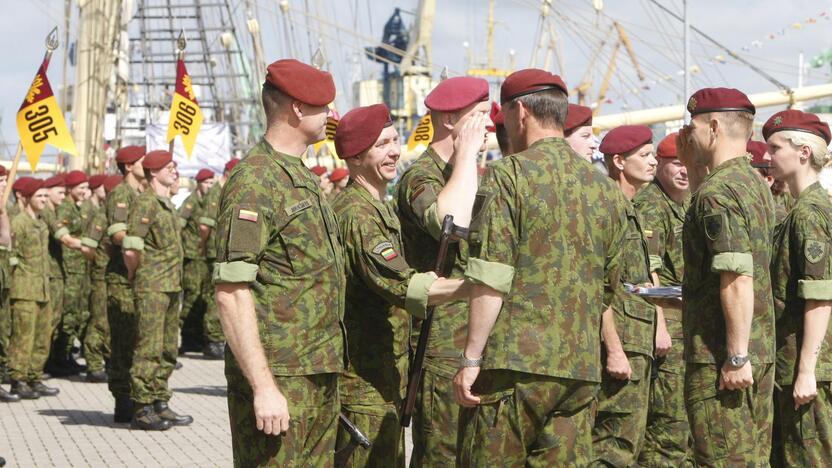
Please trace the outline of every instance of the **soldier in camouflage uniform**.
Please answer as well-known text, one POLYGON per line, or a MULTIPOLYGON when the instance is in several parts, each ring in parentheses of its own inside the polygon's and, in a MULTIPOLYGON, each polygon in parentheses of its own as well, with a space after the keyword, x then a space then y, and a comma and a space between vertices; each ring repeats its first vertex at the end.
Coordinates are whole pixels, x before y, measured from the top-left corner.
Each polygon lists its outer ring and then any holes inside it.
POLYGON ((750 140, 747 144, 746 150, 752 155, 751 165, 756 169, 759 174, 766 182, 770 189, 775 202, 776 212, 776 224, 780 224, 783 221, 795 202, 786 184, 783 180, 778 180, 771 174, 771 156, 768 152, 768 148, 765 142, 750 140))
MULTIPOLYGON (((368 466, 403 467, 405 463, 404 439, 399 414, 407 379, 410 317, 424 318, 428 302, 446 301, 464 296, 463 279, 437 279, 433 272, 419 273, 408 265, 403 254, 401 227, 391 204, 385 202, 388 183, 396 177, 396 163, 400 155, 399 136, 390 119, 388 108, 383 104, 353 109, 341 118, 335 136, 335 146, 339 157, 346 160, 354 180, 333 201, 346 257, 346 303, 344 319, 351 367, 343 376, 340 383, 342 411, 373 443, 369 450, 356 450, 352 455, 351 466, 368 466)), ((350 443, 350 433, 339 428, 337 447, 342 447, 350 443)), ((467 132, 474 137, 474 146, 482 142, 482 130, 467 132)))
POLYGON ((82 252, 90 263, 90 281, 89 304, 90 316, 84 337, 84 353, 87 366, 86 381, 96 383, 107 382, 107 375, 104 368, 105 361, 109 359, 110 351, 110 333, 107 318, 107 295, 105 275, 109 257, 108 253, 109 245, 108 238, 104 235, 107 224, 105 204, 106 196, 104 184, 105 175, 90 176, 89 184, 92 195, 89 200, 91 208, 89 216, 81 238, 82 252))
POLYGON ((182 243, 184 255, 183 272, 183 303, 180 319, 183 350, 195 348, 201 350, 206 343, 202 343, 204 334, 203 324, 207 301, 204 295, 206 282, 211 283, 211 278, 205 250, 205 240, 200 231, 200 219, 203 208, 205 196, 215 181, 214 172, 208 169, 201 169, 197 174, 195 180, 198 186, 184 201, 180 207, 179 214, 185 224, 182 233, 182 243))
MULTIPOLYGON (((7 382, 7 355, 9 340, 11 332, 11 315, 8 295, 11 280, 9 260, 10 256, 11 234, 10 218, 7 204, 0 208, 0 384, 7 382)), ((0 386, 0 402, 15 402, 20 400, 19 396, 10 394, 0 386)), ((0 193, 4 192, 8 181, 8 176, 4 166, 0 166, 0 193)))
POLYGON ((776 230, 771 268, 776 320, 775 421, 777 426, 772 466, 827 466, 832 458, 832 331, 828 325, 832 301, 832 202, 819 181, 819 172, 829 159, 827 147, 832 139, 829 126, 814 116, 794 109, 775 113, 762 128, 771 152, 771 169, 775 177, 786 182, 796 200, 795 206, 776 230))
MULTIPOLYGON (((638 461, 642 466, 680 466, 684 463, 692 460, 690 433, 684 401, 684 368, 682 322, 682 310, 681 305, 670 307, 656 307, 655 359, 651 379, 651 386, 646 435, 638 461)), ((653 285, 681 286, 684 269, 682 246, 682 230, 685 216, 689 203, 689 184, 686 169, 676 157, 676 132, 662 139, 657 150, 658 163, 655 180, 636 193, 633 202, 643 221, 643 229, 647 243, 653 285)))
POLYGON ((134 407, 131 427, 146 430, 165 430, 175 425, 187 425, 193 422, 192 417, 175 413, 167 404, 172 395, 167 381, 175 368, 178 351, 180 297, 182 276, 182 252, 179 217, 169 197, 170 189, 176 178, 176 166, 171 153, 163 150, 148 152, 142 163, 148 187, 131 205, 127 223, 127 233, 122 244, 124 258, 133 287, 137 328, 136 344, 130 374, 130 389, 134 407))
POLYGON ((116 158, 117 164, 125 179, 108 194, 106 199, 107 235, 110 246, 110 256, 105 275, 107 290, 107 314, 110 331, 110 344, 111 356, 107 364, 109 388, 115 399, 114 423, 126 423, 131 421, 133 414, 133 408, 130 389, 130 374, 136 342, 137 324, 132 287, 128 277, 122 253, 122 243, 126 234, 129 209, 141 192, 144 173, 141 163, 145 155, 145 148, 138 146, 128 146, 118 150, 116 158))
MULTIPOLYGON (((405 257, 417 271, 431 271, 434 267, 438 250, 442 218, 452 213, 456 225, 467 227, 477 189, 477 153, 482 147, 466 148, 467 153, 458 152, 458 133, 469 119, 488 116, 488 83, 479 78, 457 77, 444 80, 427 96, 425 103, 431 112, 434 137, 427 150, 405 171, 396 189, 396 210, 401 223, 405 257)), ((426 353, 423 383, 416 402, 413 418, 413 450, 411 466, 453 465, 455 459, 459 409, 453 397, 452 380, 464 342, 468 300, 457 300, 437 307, 426 353)), ((448 255, 455 259, 450 278, 462 278, 467 260, 467 245, 464 240, 450 246, 448 255)), ((412 341, 416 342, 421 321, 414 319, 412 341)))
POLYGON ((12 236, 10 301, 12 322, 8 355, 9 375, 12 382, 11 393, 26 399, 35 399, 41 396, 53 396, 59 393, 58 389, 48 387, 41 382, 41 377, 51 341, 48 276, 48 228, 38 214, 46 205, 48 196, 41 179, 30 179, 19 193, 23 196, 25 208, 11 219, 11 232, 12 236))
POLYGON ((64 279, 63 310, 53 353, 62 361, 70 361, 75 340, 83 340, 83 330, 88 320, 89 312, 88 300, 89 296, 89 284, 88 263, 81 252, 80 238, 83 234, 89 215, 84 204, 86 194, 89 188, 88 179, 83 171, 71 171, 64 178, 68 194, 56 209, 53 238, 61 242, 64 279))
POLYGON ((569 104, 568 107, 566 120, 564 126, 564 136, 566 141, 575 152, 586 159, 587 161, 592 162, 593 155, 598 148, 598 143, 592 129, 592 110, 587 107, 573 104, 569 104))
POLYGON ((504 466, 585 466, 593 459, 592 430, 596 395, 602 372, 599 328, 604 304, 610 304, 623 290, 619 276, 621 252, 627 235, 627 202, 618 188, 564 142, 562 129, 567 109, 567 87, 560 78, 542 70, 528 69, 512 73, 501 86, 501 98, 508 134, 515 153, 491 165, 480 190, 485 200, 482 214, 475 213, 469 238, 471 253, 465 276, 473 282, 467 342, 453 386, 458 402, 466 407, 460 418, 461 436, 459 466, 490 466, 497 460, 504 466))
POLYGON ((339 410, 338 377, 345 364, 343 317, 344 297, 344 258, 333 211, 320 190, 318 178, 307 169, 300 157, 309 145, 324 138, 328 105, 336 97, 332 76, 295 60, 280 60, 269 65, 262 93, 267 125, 265 136, 232 171, 223 192, 217 223, 217 260, 213 273, 218 308, 230 352, 225 355, 234 466, 332 466, 339 410))
MULTIPOLYGON (((638 295, 628 295, 621 300, 609 304, 602 316, 602 358, 605 364, 593 433, 594 466, 635 466, 644 441, 647 419, 654 340, 655 307, 638 295)), ((639 188, 653 180, 657 163, 652 142, 652 131, 647 126, 620 126, 607 133, 599 147, 604 156, 609 176, 615 181, 627 200, 632 200, 639 188)), ((627 235, 620 262, 622 281, 632 284, 650 283, 648 252, 640 217, 632 204, 627 203, 627 235)))
POLYGON ((695 464, 766 466, 771 448, 772 393, 774 381, 774 318, 769 270, 774 222, 774 204, 769 189, 749 163, 746 143, 751 134, 755 108, 744 94, 735 89, 707 88, 696 92, 687 103, 692 122, 680 131, 677 146, 679 159, 687 166, 689 175, 707 170, 707 175, 693 179, 694 192, 683 228, 683 241, 685 270, 683 292, 683 327, 685 343, 685 402, 692 433, 695 464))

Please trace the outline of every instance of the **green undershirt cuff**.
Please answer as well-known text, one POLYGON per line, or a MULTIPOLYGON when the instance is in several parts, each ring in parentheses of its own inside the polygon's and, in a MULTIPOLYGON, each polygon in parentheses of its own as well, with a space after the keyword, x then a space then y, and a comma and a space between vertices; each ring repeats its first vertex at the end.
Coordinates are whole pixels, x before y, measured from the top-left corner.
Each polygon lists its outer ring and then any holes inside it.
POLYGON ((107 234, 108 236, 112 236, 117 233, 122 231, 126 231, 127 227, 126 223, 115 223, 111 225, 110 225, 107 230, 107 234))
POLYGON ((198 223, 204 225, 214 228, 216 226, 216 222, 214 219, 206 217, 201 217, 199 218, 198 219, 198 223))
POLYGON ((651 272, 657 272, 661 270, 663 266, 663 261, 661 257, 656 255, 649 255, 649 267, 651 272))
POLYGON ((242 261, 234 261, 232 262, 219 262, 214 264, 212 279, 214 284, 225 283, 251 283, 255 281, 260 266, 242 261))
POLYGON ((426 316, 426 311, 429 300, 429 291, 431 286, 437 279, 433 273, 417 273, 412 276, 408 284, 405 303, 405 309, 410 315, 423 320, 426 316))
POLYGON ((55 232, 53 236, 56 240, 60 240, 65 236, 70 234, 69 229, 66 227, 61 227, 55 232))
POLYGON ((508 294, 511 288, 515 271, 514 267, 502 263, 485 261, 477 258, 470 258, 464 273, 465 278, 473 283, 486 285, 503 294, 508 294))
POLYGON ((726 272, 730 272, 746 276, 753 277, 754 264, 752 255, 748 253, 725 252, 716 254, 712 260, 711 271, 715 273, 726 272))
POLYGON ((97 249, 99 244, 98 242, 90 238, 86 237, 82 237, 80 241, 81 241, 82 246, 84 246, 88 247, 92 249, 97 249))
POLYGON ((122 249, 127 250, 144 251, 144 239, 136 236, 125 236, 122 243, 122 249))
POLYGON ((434 201, 425 211, 423 215, 422 222, 426 228, 431 237, 437 240, 440 239, 442 230, 442 224, 438 216, 438 203, 434 201))
POLYGON ((798 280, 798 297, 808 300, 828 301, 832 299, 832 280, 798 280))

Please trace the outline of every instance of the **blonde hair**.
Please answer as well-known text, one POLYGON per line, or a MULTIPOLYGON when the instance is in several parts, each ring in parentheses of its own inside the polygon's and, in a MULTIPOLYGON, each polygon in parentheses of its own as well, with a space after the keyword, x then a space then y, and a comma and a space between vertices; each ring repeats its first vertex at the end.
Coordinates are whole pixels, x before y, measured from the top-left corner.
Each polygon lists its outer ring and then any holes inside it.
POLYGON ((810 148, 812 155, 809 163, 817 170, 821 169, 829 163, 832 156, 829 151, 827 144, 823 138, 815 134, 796 130, 784 130, 779 132, 784 139, 788 140, 794 149, 798 150, 803 146, 807 146, 810 148))

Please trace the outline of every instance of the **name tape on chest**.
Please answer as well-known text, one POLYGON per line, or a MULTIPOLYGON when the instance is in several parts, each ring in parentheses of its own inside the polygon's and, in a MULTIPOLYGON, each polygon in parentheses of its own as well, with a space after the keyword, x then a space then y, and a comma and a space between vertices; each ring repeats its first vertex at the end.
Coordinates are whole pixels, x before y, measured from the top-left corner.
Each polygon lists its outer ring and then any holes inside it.
POLYGON ((309 208, 313 206, 313 202, 309 199, 305 199, 295 204, 285 208, 285 211, 288 216, 291 216, 299 212, 309 208))

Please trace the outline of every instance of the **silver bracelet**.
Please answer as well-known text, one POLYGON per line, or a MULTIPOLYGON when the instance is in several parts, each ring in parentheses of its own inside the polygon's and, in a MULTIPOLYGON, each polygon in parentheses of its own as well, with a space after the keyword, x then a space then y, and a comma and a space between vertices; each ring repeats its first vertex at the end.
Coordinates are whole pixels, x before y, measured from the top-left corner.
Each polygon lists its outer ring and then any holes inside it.
POLYGON ((460 367, 464 368, 467 367, 480 367, 483 361, 482 357, 475 359, 470 359, 465 356, 463 351, 460 356, 460 367))

